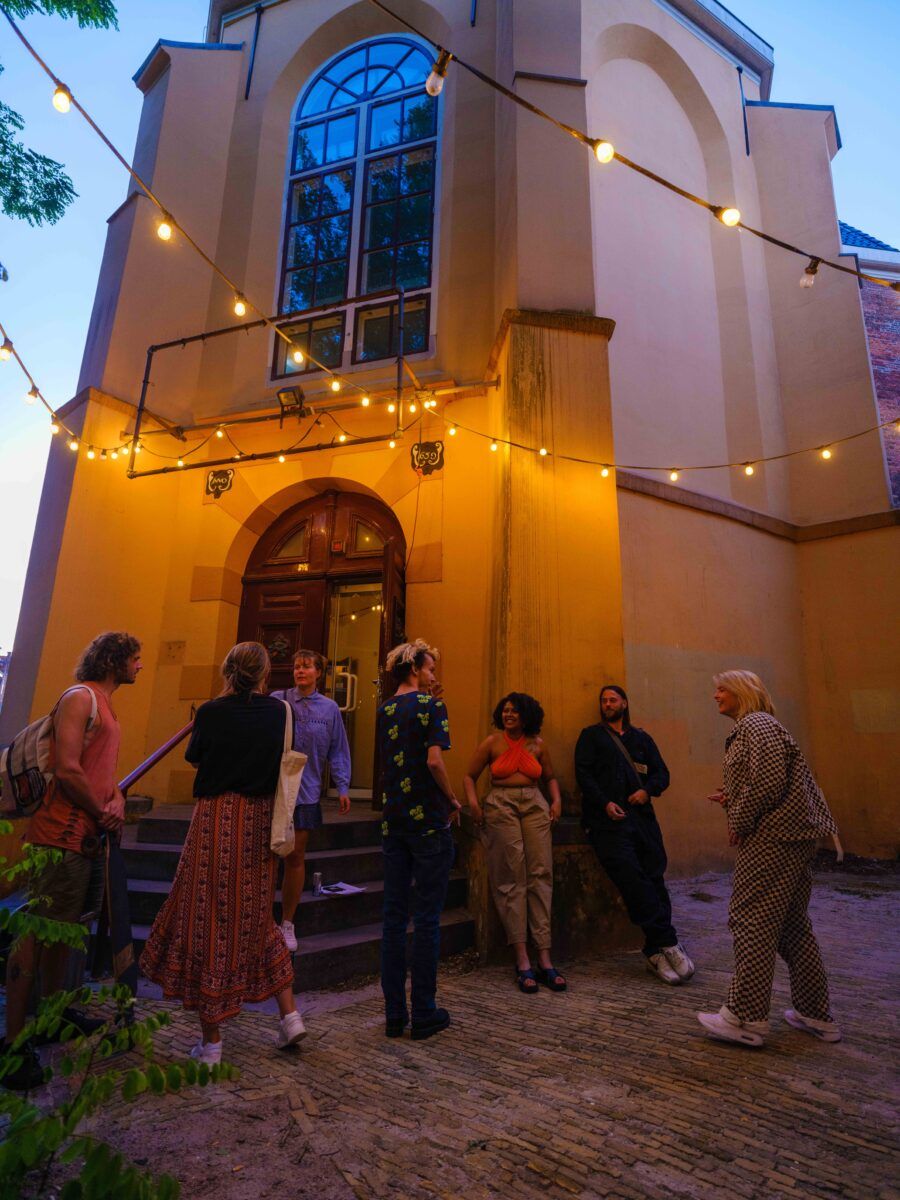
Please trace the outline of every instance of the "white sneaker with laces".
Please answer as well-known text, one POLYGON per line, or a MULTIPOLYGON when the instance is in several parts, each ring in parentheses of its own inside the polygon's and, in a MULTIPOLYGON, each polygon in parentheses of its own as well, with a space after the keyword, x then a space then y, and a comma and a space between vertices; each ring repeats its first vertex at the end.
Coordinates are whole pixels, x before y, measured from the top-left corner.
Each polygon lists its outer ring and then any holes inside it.
POLYGON ((670 965, 682 981, 690 979, 695 972, 695 966, 680 942, 670 947, 665 947, 661 950, 670 965))
POLYGON ((298 949, 298 945, 295 928, 293 921, 283 921, 280 927, 288 950, 294 954, 298 949))
POLYGON ((223 1044, 221 1040, 215 1043, 207 1043, 202 1040, 190 1050, 190 1057, 198 1061, 206 1064, 212 1066, 220 1063, 222 1058, 222 1048, 223 1044))
POLYGON ((280 1033, 277 1044, 279 1048, 284 1049, 296 1043, 306 1036, 306 1031, 300 1012, 295 1011, 280 1019, 280 1033))
POLYGON ((789 1008, 784 1014, 786 1022, 794 1028, 810 1034, 823 1041, 833 1043, 841 1041, 842 1035, 839 1026, 833 1021, 824 1021, 803 1016, 795 1010, 789 1008))
POLYGON ((646 960, 648 969, 664 982, 671 985, 677 985, 681 983, 681 978, 672 967, 663 951, 659 951, 655 954, 647 956, 646 960))
POLYGON ((768 1031, 768 1021, 752 1022, 742 1021, 724 1006, 716 1013, 697 1013, 698 1020, 709 1035, 716 1039, 759 1048, 765 1044, 765 1035, 768 1031))

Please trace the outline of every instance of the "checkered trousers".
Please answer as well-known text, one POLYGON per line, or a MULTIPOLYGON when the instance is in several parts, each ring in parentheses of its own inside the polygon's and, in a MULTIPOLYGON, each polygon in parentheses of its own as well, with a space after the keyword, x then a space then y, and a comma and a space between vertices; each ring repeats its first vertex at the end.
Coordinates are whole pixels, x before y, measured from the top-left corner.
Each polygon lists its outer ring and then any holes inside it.
POLYGON ((820 1020, 831 1020, 827 979, 818 946, 807 911, 812 883, 811 862, 816 850, 816 841, 777 842, 751 838, 740 847, 736 861, 728 924, 734 939, 735 971, 728 994, 727 1007, 742 1021, 766 1021, 769 1015, 776 953, 787 963, 790 976, 792 1007, 804 1016, 820 1020))

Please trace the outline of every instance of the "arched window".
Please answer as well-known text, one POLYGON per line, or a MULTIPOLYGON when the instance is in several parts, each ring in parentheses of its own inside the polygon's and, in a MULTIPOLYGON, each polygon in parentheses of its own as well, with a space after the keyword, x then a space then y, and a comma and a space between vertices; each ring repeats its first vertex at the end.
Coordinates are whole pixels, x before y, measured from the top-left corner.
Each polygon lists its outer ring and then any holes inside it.
MULTIPOLYGON (((431 52, 410 38, 372 40, 338 55, 315 75, 300 96, 292 129, 279 305, 281 315, 292 318, 284 326, 295 344, 328 367, 392 357, 398 353, 397 292, 405 290, 404 352, 427 351, 429 343, 437 137, 437 101, 425 92, 424 84, 432 66, 431 52)), ((297 366, 279 337, 276 341, 275 375, 284 376, 318 370, 307 362, 297 366)))

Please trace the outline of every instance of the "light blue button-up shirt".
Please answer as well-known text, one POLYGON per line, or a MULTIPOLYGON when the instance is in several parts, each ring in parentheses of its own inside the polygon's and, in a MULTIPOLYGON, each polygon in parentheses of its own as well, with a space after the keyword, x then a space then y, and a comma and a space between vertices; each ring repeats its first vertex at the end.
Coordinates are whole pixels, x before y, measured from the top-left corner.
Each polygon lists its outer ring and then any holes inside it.
POLYGON ((305 697, 295 688, 274 691, 272 695, 289 703, 294 713, 294 749, 307 754, 307 761, 302 774, 297 804, 315 804, 320 800, 323 774, 326 764, 330 764, 332 782, 340 795, 349 792, 351 776, 351 758, 345 727, 337 704, 317 691, 305 697))

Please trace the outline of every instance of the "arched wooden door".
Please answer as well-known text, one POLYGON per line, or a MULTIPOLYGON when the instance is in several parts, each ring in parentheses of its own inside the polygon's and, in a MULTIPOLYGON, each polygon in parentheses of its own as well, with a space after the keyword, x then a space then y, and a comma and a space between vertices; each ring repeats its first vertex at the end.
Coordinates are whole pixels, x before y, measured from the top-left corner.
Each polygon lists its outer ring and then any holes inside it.
POLYGON ((320 652, 329 660, 322 690, 340 705, 347 729, 353 761, 352 787, 358 794, 371 791, 375 765, 375 712, 381 697, 380 667, 389 648, 405 637, 404 565, 406 544, 398 522, 388 508, 373 498, 355 493, 329 491, 289 509, 263 534, 250 557, 244 574, 238 640, 257 640, 267 647, 272 663, 271 689, 292 687, 292 658, 300 647, 320 652))

